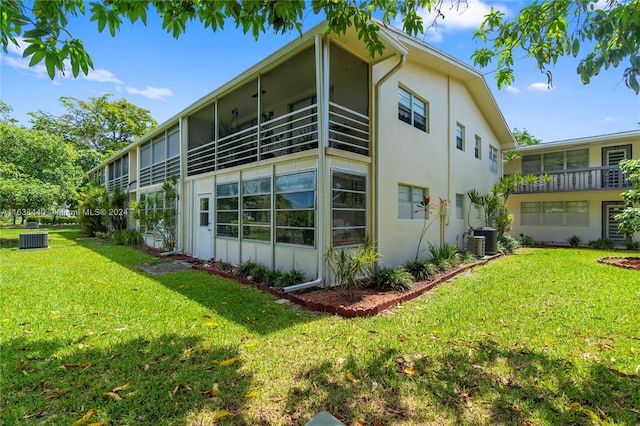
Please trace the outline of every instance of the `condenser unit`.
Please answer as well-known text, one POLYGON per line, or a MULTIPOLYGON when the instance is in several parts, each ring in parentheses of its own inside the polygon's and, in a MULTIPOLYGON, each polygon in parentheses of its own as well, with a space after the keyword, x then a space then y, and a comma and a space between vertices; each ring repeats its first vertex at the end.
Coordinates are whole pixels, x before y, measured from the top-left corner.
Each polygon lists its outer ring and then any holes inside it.
POLYGON ((470 236, 468 239, 468 250, 476 256, 479 257, 485 257, 485 236, 470 236))
POLYGON ((19 235, 19 250, 30 249, 37 249, 48 248, 48 233, 44 232, 38 233, 24 233, 19 235))

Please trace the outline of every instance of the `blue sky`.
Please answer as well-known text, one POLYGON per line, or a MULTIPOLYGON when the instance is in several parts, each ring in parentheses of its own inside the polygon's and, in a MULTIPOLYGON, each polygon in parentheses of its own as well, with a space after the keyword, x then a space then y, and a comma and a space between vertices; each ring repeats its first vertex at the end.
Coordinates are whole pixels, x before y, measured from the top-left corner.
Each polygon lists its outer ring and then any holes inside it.
MULTIPOLYGON (((229 25, 215 34, 195 22, 189 25, 186 33, 177 40, 162 30, 160 19, 149 16, 147 26, 125 23, 114 39, 107 32, 99 34, 95 25, 85 16, 71 21, 70 30, 74 36, 82 39, 93 60, 95 68, 89 75, 76 78, 61 76, 52 81, 47 76, 43 64, 30 68, 18 49, 11 48, 8 54, 2 53, 0 68, 0 98, 14 108, 13 116, 28 126, 28 112, 40 110, 54 114, 63 113, 58 100, 62 95, 82 99, 112 93, 115 100, 123 97, 132 103, 147 109, 160 124, 169 118, 297 37, 297 33, 283 35, 263 34, 258 41, 229 25)), ((534 62, 524 58, 524 52, 516 67, 516 81, 511 87, 498 91, 489 69, 484 70, 489 85, 510 128, 527 129, 545 142, 638 129, 640 118, 640 97, 627 88, 622 78, 623 68, 605 70, 585 87, 575 71, 579 59, 563 57, 553 69, 553 89, 548 89, 545 75, 538 71, 534 62)), ((496 2, 469 0, 469 8, 464 11, 445 11, 446 18, 423 36, 425 42, 471 65, 471 53, 481 45, 470 37, 491 5, 515 16, 523 1, 496 2)), ((304 25, 307 30, 319 22, 321 18, 308 13, 304 25)))

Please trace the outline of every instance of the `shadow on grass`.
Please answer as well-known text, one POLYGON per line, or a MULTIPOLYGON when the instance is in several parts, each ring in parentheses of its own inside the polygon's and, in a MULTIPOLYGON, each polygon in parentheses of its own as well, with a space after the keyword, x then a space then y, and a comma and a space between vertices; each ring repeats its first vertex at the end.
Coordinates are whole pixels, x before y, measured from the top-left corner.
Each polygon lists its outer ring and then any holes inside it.
POLYGON ((136 339, 103 349, 90 347, 79 349, 77 343, 59 340, 41 340, 30 342, 22 337, 3 342, 2 405, 0 416, 6 424, 72 424, 91 410, 96 410, 87 423, 116 424, 185 424, 196 416, 207 424, 207 417, 221 410, 234 412, 244 404, 244 395, 249 392, 252 380, 251 373, 241 373, 242 360, 228 366, 221 366, 213 362, 231 359, 238 355, 238 349, 198 338, 167 334, 152 340, 136 339), (214 387, 216 382, 221 393, 215 398, 206 393, 214 387))
POLYGON ((339 366, 326 362, 307 368, 295 378, 299 385, 290 391, 286 399, 286 410, 293 423, 304 423, 307 413, 328 410, 350 424, 360 418, 371 424, 447 424, 599 424, 604 421, 619 424, 637 424, 640 420, 640 378, 616 372, 601 364, 589 364, 586 372, 570 361, 555 359, 544 354, 501 348, 497 344, 484 342, 453 351, 441 357, 406 356, 395 350, 386 350, 363 362, 350 356, 339 366), (358 381, 353 383, 346 376, 350 371, 358 381))
POLYGON ((142 264, 163 262, 166 260, 155 260, 145 253, 130 247, 112 244, 98 239, 86 239, 76 232, 64 232, 60 235, 132 271, 156 282, 196 302, 219 315, 262 335, 268 334, 298 324, 312 321, 315 315, 297 308, 275 304, 273 296, 258 290, 254 287, 241 284, 233 280, 211 275, 205 272, 193 270, 157 275, 145 273, 138 266, 142 264))

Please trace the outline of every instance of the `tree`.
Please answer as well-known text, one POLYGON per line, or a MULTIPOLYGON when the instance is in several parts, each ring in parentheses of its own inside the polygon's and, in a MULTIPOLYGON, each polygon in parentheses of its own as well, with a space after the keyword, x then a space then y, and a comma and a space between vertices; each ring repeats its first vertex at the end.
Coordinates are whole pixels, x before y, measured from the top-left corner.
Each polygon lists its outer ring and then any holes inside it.
POLYGON ((472 56, 476 65, 487 67, 492 60, 497 59, 495 78, 499 88, 514 82, 514 60, 519 50, 523 50, 527 56, 536 60, 538 68, 547 75, 548 83, 552 85, 552 74, 550 69, 560 57, 570 55, 577 58, 581 49, 586 47, 588 51, 580 60, 577 70, 584 84, 588 84, 593 77, 598 75, 602 68, 617 67, 623 62, 628 61, 623 75, 626 85, 636 93, 640 93, 638 78, 640 74, 640 0, 549 0, 533 3, 525 7, 512 19, 507 19, 503 12, 492 9, 473 37, 485 41, 490 41, 494 46, 490 49, 485 47, 477 50, 472 56))
POLYGON ((19 121, 11 116, 11 114, 13 110, 14 109, 3 101, 0 100, 0 123, 11 124, 15 124, 19 121))
POLYGON ((626 207, 621 213, 617 214, 614 218, 618 223, 619 230, 626 236, 628 241, 632 241, 635 234, 640 232, 640 160, 625 160, 620 162, 619 166, 628 181, 633 187, 623 192, 621 195, 626 207))
POLYGON ((512 133, 518 145, 521 146, 536 145, 542 142, 541 138, 534 137, 525 127, 522 131, 515 127, 512 133))
MULTIPOLYGON (((503 13, 495 9, 489 13, 474 37, 494 46, 477 49, 473 56, 475 64, 484 67, 497 58, 495 77, 499 88, 514 82, 514 58, 521 48, 527 56, 535 58, 539 69, 546 74, 551 85, 552 75, 549 66, 555 64, 559 57, 569 55, 577 57, 582 47, 588 46, 588 52, 581 60, 577 70, 585 84, 604 67, 616 66, 628 60, 623 76, 628 87, 639 93, 638 75, 640 71, 640 0, 606 0, 602 8, 597 0, 548 0, 527 5, 511 20, 503 13)), ((227 21, 256 38, 269 29, 279 33, 301 31, 307 5, 304 0, 273 1, 267 0, 231 1, 186 0, 178 2, 155 0, 89 2, 90 21, 95 22, 100 33, 107 28, 112 36, 116 35, 124 21, 146 23, 148 12, 161 16, 163 29, 177 38, 186 31, 187 23, 194 20, 215 32, 222 29, 227 21)), ((30 67, 44 60, 48 74, 53 79, 57 70, 64 73, 68 62, 74 76, 93 68, 92 61, 81 40, 74 38, 67 28, 68 16, 86 15, 84 0, 51 1, 34 0, 28 8, 23 0, 4 0, 0 40, 6 53, 9 42, 18 45, 17 37, 23 37, 26 45, 23 56, 30 57, 30 67)), ((370 19, 378 15, 386 25, 401 18, 403 30, 412 35, 418 35, 449 13, 457 13, 468 4, 466 0, 312 0, 311 9, 314 14, 324 13, 330 31, 341 34, 352 25, 366 45, 372 57, 381 53, 384 47, 378 36, 379 26, 370 19), (437 17, 430 23, 425 23, 421 13, 425 9, 437 17)))
POLYGON ((77 148, 80 152, 89 150, 94 151, 104 156, 111 154, 123 148, 150 130, 157 126, 157 122, 153 119, 148 110, 139 107, 130 103, 123 98, 113 101, 109 99, 114 95, 106 94, 99 97, 92 97, 87 101, 80 100, 72 97, 61 97, 59 101, 66 111, 62 116, 56 116, 42 111, 30 112, 32 127, 37 130, 41 130, 60 137, 77 148))
POLYGON ((82 178, 82 171, 75 164, 77 154, 71 146, 58 137, 49 135, 44 132, 4 123, 0 123, 0 203, 2 208, 13 212, 14 220, 18 216, 26 217, 29 212, 56 209, 76 197, 75 189, 82 178))

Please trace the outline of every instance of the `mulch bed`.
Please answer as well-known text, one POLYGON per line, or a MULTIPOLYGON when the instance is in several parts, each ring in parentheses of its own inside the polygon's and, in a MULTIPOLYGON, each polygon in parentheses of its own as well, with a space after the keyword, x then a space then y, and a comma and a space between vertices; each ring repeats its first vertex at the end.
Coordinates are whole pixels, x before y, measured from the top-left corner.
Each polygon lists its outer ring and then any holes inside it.
POLYGON ((598 259, 598 262, 623 268, 633 270, 640 271, 640 257, 604 257, 598 259))
POLYGON ((321 311, 348 317, 368 316, 380 313, 402 302, 414 299, 431 289, 465 271, 474 267, 485 264, 490 260, 502 256, 496 255, 478 261, 460 266, 447 273, 437 275, 433 280, 414 283, 413 288, 406 292, 381 291, 374 289, 365 289, 355 290, 350 298, 346 292, 334 289, 321 289, 299 294, 285 293, 275 288, 227 273, 217 268, 215 262, 205 263, 196 263, 191 266, 195 269, 207 271, 209 273, 236 280, 241 283, 254 286, 259 289, 302 306, 311 311, 321 311))

